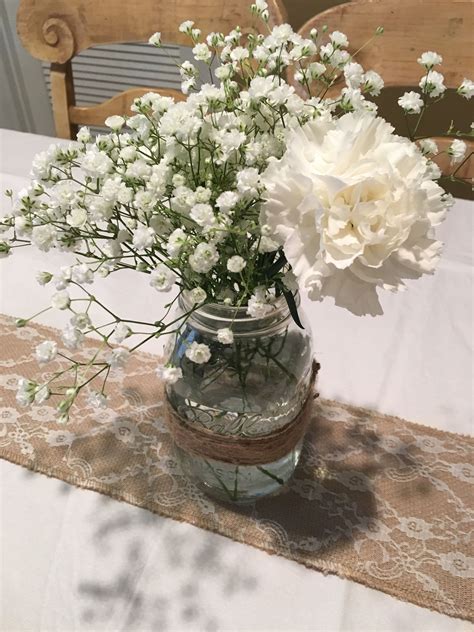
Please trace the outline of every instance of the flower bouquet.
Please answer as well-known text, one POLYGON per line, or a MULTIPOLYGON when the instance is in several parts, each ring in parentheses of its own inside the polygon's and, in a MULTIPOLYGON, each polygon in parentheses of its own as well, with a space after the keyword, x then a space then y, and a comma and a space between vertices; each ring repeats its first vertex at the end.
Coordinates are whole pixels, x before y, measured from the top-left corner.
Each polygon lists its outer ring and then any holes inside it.
MULTIPOLYGON (((39 364, 50 362, 58 355, 69 362, 68 368, 53 372, 46 383, 20 379, 17 400, 23 406, 57 397, 59 421, 66 422, 80 393, 95 407, 114 405, 108 393, 110 376, 150 339, 168 336, 166 358, 156 371, 166 385, 169 426, 185 471, 205 490, 227 500, 246 501, 275 491, 287 482, 298 462, 318 365, 313 361, 310 335, 299 306, 299 289, 317 302, 328 296, 357 315, 382 313, 378 290, 402 291, 405 281, 433 273, 442 248, 434 232, 452 201, 437 182, 442 174, 432 158, 439 152, 434 141, 415 137, 422 115, 445 91, 442 75, 435 69, 442 61, 438 54, 426 51, 418 60, 422 70, 419 91, 407 92, 398 100, 406 115, 410 138, 400 137, 377 113, 371 98, 379 94, 384 82, 376 72, 365 70, 347 50, 348 38, 341 32, 312 31, 306 40, 285 24, 246 35, 237 27, 230 34, 210 33, 204 40, 192 21, 180 26, 192 41, 194 58, 207 66, 210 82, 199 84, 198 68, 189 62, 179 65, 185 102, 149 92, 134 102, 131 117, 113 116, 105 121, 111 132, 93 139, 87 127, 80 130, 75 143, 55 145, 34 159, 31 186, 12 197, 13 211, 0 220, 2 256, 29 244, 45 252, 55 248, 71 255, 70 265, 54 271, 38 271, 38 283, 54 287, 49 309, 69 311, 70 319, 62 334, 62 346, 47 340, 35 349, 39 364), (100 301, 90 287, 96 279, 125 270, 147 275, 151 293, 173 291, 165 312, 137 321, 115 313, 100 301), (90 356, 73 357, 89 333, 100 342, 90 356), (342 77, 345 83, 336 96, 333 85, 342 77)), ((460 131, 448 150, 453 167, 450 179, 455 179, 467 149, 460 131)), ((268 19, 267 3, 260 0, 250 8, 265 29, 268 19)), ((459 96, 471 98, 474 84, 466 79, 458 89, 459 96)), ((161 47, 161 36, 156 32, 149 43, 161 47)), ((19 328, 30 319, 18 319, 19 328)))

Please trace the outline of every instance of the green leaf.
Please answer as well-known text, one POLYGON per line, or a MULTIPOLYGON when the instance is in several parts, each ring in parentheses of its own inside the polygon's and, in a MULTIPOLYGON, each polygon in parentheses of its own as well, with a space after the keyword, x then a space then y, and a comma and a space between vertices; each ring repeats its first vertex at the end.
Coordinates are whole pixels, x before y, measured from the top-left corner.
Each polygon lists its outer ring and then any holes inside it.
POLYGON ((294 296, 291 291, 287 290, 283 290, 283 294, 286 300, 292 317, 297 326, 304 330, 304 327, 299 317, 297 308, 294 296))
POLYGON ((287 260, 283 252, 281 252, 279 258, 275 261, 272 264, 266 271, 266 278, 270 278, 280 271, 286 264, 287 260))

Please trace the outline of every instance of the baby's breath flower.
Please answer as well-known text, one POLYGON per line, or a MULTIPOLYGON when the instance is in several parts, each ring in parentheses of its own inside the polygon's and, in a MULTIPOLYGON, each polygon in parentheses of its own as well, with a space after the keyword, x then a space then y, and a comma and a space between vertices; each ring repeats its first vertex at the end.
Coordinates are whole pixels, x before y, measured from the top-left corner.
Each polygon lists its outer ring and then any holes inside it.
POLYGON ((465 78, 457 90, 458 94, 459 94, 468 100, 472 98, 474 95, 474 83, 472 80, 465 78))
POLYGON ((203 242, 198 244, 193 253, 189 258, 189 263, 192 269, 197 272, 203 274, 207 274, 212 269, 219 259, 219 254, 216 248, 213 244, 203 242))
POLYGON ((77 141, 81 143, 85 144, 90 142, 92 138, 90 131, 91 130, 87 127, 85 126, 80 128, 77 134, 77 141))
POLYGON ((423 101, 420 95, 414 91, 410 91, 404 93, 398 100, 399 106, 408 113, 412 114, 416 114, 420 112, 423 105, 423 101))
POLYGON ((349 43, 348 40, 347 36, 343 33, 339 31, 333 31, 329 36, 330 40, 334 46, 341 47, 347 47, 349 43))
POLYGON ((212 58, 212 54, 207 44, 203 43, 197 43, 192 50, 193 55, 197 61, 207 62, 212 58))
POLYGON ((444 79, 443 75, 436 71, 430 70, 428 74, 422 77, 419 83, 419 85, 423 92, 427 94, 432 98, 436 98, 445 92, 446 88, 444 84, 444 79))
POLYGON ((141 251, 151 247, 153 243, 155 236, 155 231, 150 227, 140 226, 133 231, 133 238, 132 243, 134 247, 139 251, 141 251))
POLYGON ((438 53, 430 51, 426 51, 420 56, 417 61, 421 65, 427 69, 431 69, 436 65, 442 64, 442 57, 438 53))
POLYGON ((54 276, 50 273, 45 271, 39 271, 36 276, 36 279, 39 284, 43 286, 50 282, 53 277, 54 276))
POLYGON ((363 81, 363 88, 364 92, 368 92, 372 96, 378 96, 384 86, 384 82, 380 75, 373 71, 368 71, 364 74, 363 81))
POLYGON ((467 146, 465 142, 459 139, 454 139, 448 149, 448 153, 451 157, 451 163, 455 164, 456 163, 461 162, 465 155, 467 148, 467 146))
POLYGON ((191 361, 197 364, 203 364, 208 362, 211 356, 210 348, 205 344, 201 344, 194 341, 190 345, 185 352, 186 357, 191 361))
POLYGON ((167 384, 174 384, 183 377, 182 369, 178 367, 166 366, 164 367, 158 367, 156 371, 158 376, 167 384))
POLYGON ((71 325, 67 325, 62 333, 62 340, 67 348, 73 350, 77 349, 83 341, 84 335, 82 331, 76 328, 71 325))
POLYGON ((108 362, 111 368, 123 368, 128 360, 131 352, 127 349, 122 347, 117 348, 112 350, 108 357, 108 362))
POLYGON ((186 299, 192 306, 203 303, 206 300, 207 296, 206 292, 200 287, 197 287, 190 290, 184 290, 183 293, 186 299))
POLYGON ((186 20, 180 24, 179 29, 180 32, 190 34, 192 29, 194 25, 194 22, 190 20, 186 20))
POLYGON ((433 139, 422 139, 418 141, 418 144, 421 150, 424 155, 433 155, 438 153, 438 147, 436 143, 433 139))
POLYGON ((69 295, 67 291, 63 290, 53 295, 51 302, 51 306, 55 309, 64 310, 69 308, 71 300, 69 295))
POLYGON ((177 275, 164 264, 158 264, 158 266, 151 272, 150 277, 150 285, 154 288, 159 291, 169 291, 177 279, 177 275))
POLYGON ((18 383, 16 397, 17 403, 22 406, 27 406, 33 402, 35 397, 35 393, 38 386, 36 382, 29 380, 25 378, 19 378, 18 383))
POLYGON ((58 349, 57 347, 57 343, 53 341, 45 341, 37 345, 35 352, 37 361, 41 364, 46 363, 52 361, 56 357, 58 349))
POLYGON ((87 401, 88 405, 95 409, 102 409, 107 407, 107 398, 102 392, 94 391, 90 391, 87 397, 87 401))
POLYGON ((150 44, 157 47, 161 47, 161 33, 159 32, 155 32, 149 39, 148 41, 149 43, 150 44))
POLYGON ((231 329, 229 328, 222 328, 217 331, 217 338, 220 343, 225 345, 229 345, 233 343, 234 339, 234 335, 231 329))
POLYGON ((110 339, 112 342, 120 344, 127 338, 131 336, 132 332, 130 328, 127 324, 123 322, 119 322, 116 326, 110 339))
POLYGON ((245 268, 247 264, 245 260, 239 255, 235 255, 228 259, 227 264, 227 270, 232 273, 239 273, 245 268))
POLYGON ((91 326, 91 322, 90 318, 88 314, 84 312, 78 313, 72 315, 70 322, 73 327, 78 329, 82 331, 89 329, 91 326))

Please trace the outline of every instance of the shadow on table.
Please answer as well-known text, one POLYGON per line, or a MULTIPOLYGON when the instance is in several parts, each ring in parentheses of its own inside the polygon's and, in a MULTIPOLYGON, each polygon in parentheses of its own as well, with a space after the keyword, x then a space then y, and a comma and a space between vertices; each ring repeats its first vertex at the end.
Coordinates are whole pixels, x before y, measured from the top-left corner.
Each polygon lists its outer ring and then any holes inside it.
MULTIPOLYGON (((92 541, 93 551, 104 562, 101 576, 81 580, 77 588, 83 604, 83 623, 98 629, 120 614, 124 630, 148 632, 152 630, 183 629, 190 625, 200 630, 218 630, 219 623, 214 612, 208 611, 209 604, 218 604, 234 595, 257 588, 257 580, 236 562, 226 559, 226 542, 210 534, 206 537, 203 533, 136 508, 124 509, 113 500, 101 496, 97 504, 92 541)), ((235 524, 237 541, 254 542, 260 537, 258 547, 283 555, 307 560, 309 565, 319 559, 343 560, 358 538, 366 536, 375 540, 381 522, 377 482, 386 467, 419 468, 416 457, 400 444, 381 447, 388 437, 379 436, 368 418, 360 412, 343 422, 332 418, 317 419, 308 433, 299 465, 291 482, 278 496, 266 498, 249 505, 238 506, 215 502, 215 520, 235 524)), ((428 489, 412 486, 406 491, 412 496, 427 493, 428 489)), ((196 509, 197 525, 206 526, 206 517, 196 509)))
POLYGON ((239 594, 254 591, 257 586, 257 579, 240 565, 229 560, 226 554, 227 542, 216 537, 167 520, 155 514, 133 507, 124 508, 108 497, 98 497, 91 543, 93 555, 102 559, 104 567, 98 577, 82 579, 78 585, 78 594, 82 608, 82 620, 84 625, 94 630, 109 629, 112 621, 120 623, 120 630, 147 632, 185 629, 189 626, 207 632, 220 630, 218 614, 223 602, 239 594))
MULTIPOLYGON (((381 436, 360 410, 353 414, 350 422, 333 421, 329 419, 318 419, 314 421, 306 438, 299 464, 291 481, 277 496, 267 497, 249 505, 219 504, 239 517, 245 516, 256 521, 262 548, 291 557, 303 557, 310 563, 326 558, 343 561, 345 552, 353 554, 355 540, 366 536, 374 540, 386 529, 384 522, 384 495, 378 487, 388 468, 401 472, 405 470, 418 471, 421 465, 416 455, 401 443, 389 444, 394 438, 381 436)), ((419 476, 415 482, 397 488, 397 492, 413 501, 414 497, 426 496, 431 490, 429 483, 419 476)))

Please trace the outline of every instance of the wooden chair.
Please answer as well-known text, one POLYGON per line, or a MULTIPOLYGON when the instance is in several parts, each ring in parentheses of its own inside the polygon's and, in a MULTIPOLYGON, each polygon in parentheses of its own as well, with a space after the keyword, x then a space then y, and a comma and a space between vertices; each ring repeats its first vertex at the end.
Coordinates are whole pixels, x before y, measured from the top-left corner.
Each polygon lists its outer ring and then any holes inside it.
MULTIPOLYGON (((249 31, 256 22, 250 13, 251 0, 207 0, 202 5, 196 0, 181 0, 169 3, 165 0, 21 0, 17 16, 17 32, 24 46, 34 57, 51 63, 51 89, 54 117, 57 136, 61 138, 75 138, 78 124, 101 125, 109 115, 128 113, 133 100, 149 91, 153 91, 182 100, 184 96, 176 90, 143 87, 127 90, 98 105, 83 107, 76 106, 71 63, 72 58, 82 51, 95 45, 137 41, 146 41, 156 31, 161 31, 163 43, 190 46, 190 37, 178 31, 178 26, 185 20, 192 19, 205 35, 213 31, 227 33, 239 24, 244 32, 249 31)), ((282 23, 287 17, 280 0, 268 0, 271 25, 282 23)))
MULTIPOLYGON (((384 26, 384 34, 375 38, 357 54, 356 59, 362 66, 380 73, 387 87, 417 87, 424 70, 415 60, 425 51, 434 50, 443 56, 443 63, 440 69, 445 78, 445 85, 449 88, 457 88, 465 77, 472 78, 474 69, 473 20, 474 1, 470 0, 356 0, 330 8, 315 16, 305 23, 298 33, 307 38, 312 28, 320 30, 327 24, 328 32, 339 30, 348 36, 351 54, 357 51, 373 36, 377 27, 384 26)), ((474 175, 474 161, 471 155, 458 172, 459 177, 471 179, 474 175)), ((449 156, 441 154, 436 160, 444 173, 451 173, 449 156)), ((440 150, 445 150, 452 141, 448 138, 436 138, 440 150)), ((474 142, 467 141, 469 154, 474 150, 474 142)), ((340 91, 341 82, 332 88, 332 93, 340 91)), ((295 85, 301 94, 301 87, 295 85)))

